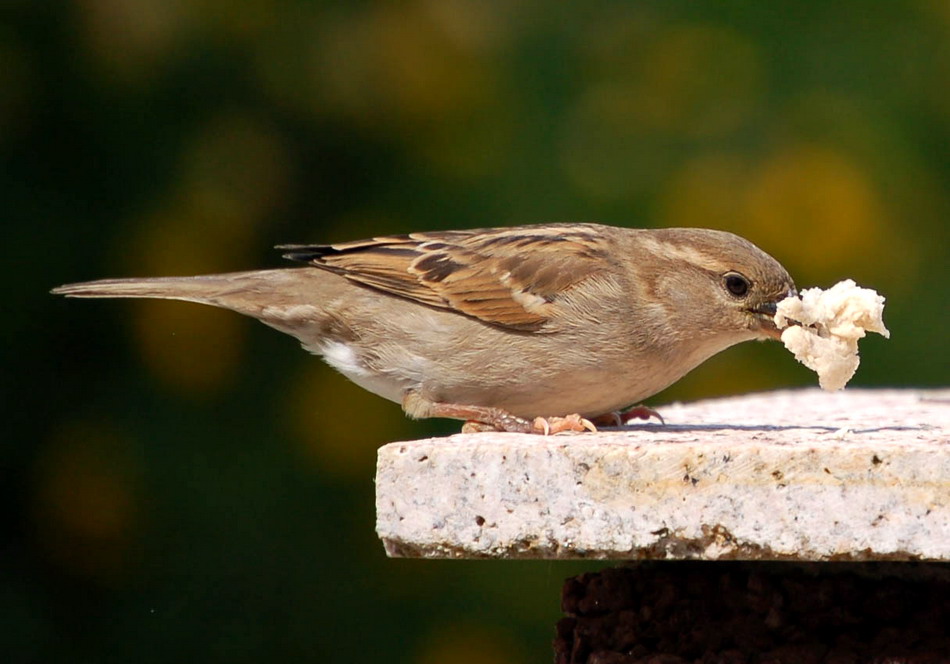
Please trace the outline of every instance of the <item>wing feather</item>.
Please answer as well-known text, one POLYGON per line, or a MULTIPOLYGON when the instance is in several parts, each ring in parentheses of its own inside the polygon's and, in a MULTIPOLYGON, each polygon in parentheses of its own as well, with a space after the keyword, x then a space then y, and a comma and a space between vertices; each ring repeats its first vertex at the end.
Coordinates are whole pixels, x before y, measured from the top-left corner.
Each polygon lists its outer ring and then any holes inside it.
POLYGON ((601 226, 590 224, 551 224, 537 226, 424 233, 382 237, 331 245, 284 245, 286 257, 340 274, 358 283, 430 306, 451 310, 497 325, 523 331, 541 331, 545 323, 557 314, 557 299, 585 280, 611 267, 608 240, 601 226))

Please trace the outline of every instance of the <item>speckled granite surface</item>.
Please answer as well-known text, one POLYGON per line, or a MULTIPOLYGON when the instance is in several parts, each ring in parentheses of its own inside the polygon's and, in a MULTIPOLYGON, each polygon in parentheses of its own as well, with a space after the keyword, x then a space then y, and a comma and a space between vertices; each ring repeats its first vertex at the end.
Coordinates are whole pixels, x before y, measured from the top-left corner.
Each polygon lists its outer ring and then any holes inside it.
POLYGON ((950 390, 848 390, 830 394, 816 389, 767 393, 658 408, 668 424, 636 424, 625 429, 547 437, 483 433, 389 444, 380 449, 377 472, 377 530, 390 556, 441 558, 528 558, 826 560, 915 560, 950 561, 950 390))

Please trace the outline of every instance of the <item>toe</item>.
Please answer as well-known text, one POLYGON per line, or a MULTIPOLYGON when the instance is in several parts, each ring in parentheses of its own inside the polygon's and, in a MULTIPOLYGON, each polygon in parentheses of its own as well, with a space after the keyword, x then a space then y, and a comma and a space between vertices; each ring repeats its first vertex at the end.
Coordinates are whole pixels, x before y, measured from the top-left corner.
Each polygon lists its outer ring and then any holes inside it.
POLYGON ((544 435, 550 435, 565 432, 583 432, 585 431, 596 432, 598 428, 589 420, 582 417, 578 414, 572 414, 564 417, 551 417, 547 418, 539 417, 533 421, 532 428, 534 432, 544 435))
POLYGON ((532 421, 532 431, 537 434, 546 436, 552 434, 551 424, 547 418, 537 417, 532 421))
POLYGON ((661 423, 665 424, 664 418, 653 408, 643 405, 638 405, 623 412, 620 416, 623 422, 636 418, 637 419, 648 420, 652 418, 658 419, 661 423))
POLYGON ((474 420, 468 420, 463 425, 461 429, 461 433, 471 433, 494 432, 501 431, 498 427, 488 423, 481 422, 474 420))

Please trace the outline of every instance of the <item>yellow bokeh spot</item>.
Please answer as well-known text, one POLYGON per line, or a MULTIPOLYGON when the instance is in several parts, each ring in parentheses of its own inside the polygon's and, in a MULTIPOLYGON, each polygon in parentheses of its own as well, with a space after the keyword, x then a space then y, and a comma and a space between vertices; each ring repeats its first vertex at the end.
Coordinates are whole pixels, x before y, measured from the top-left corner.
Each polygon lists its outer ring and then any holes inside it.
POLYGON ((127 83, 146 83, 178 45, 191 20, 189 3, 179 0, 79 0, 76 15, 79 19, 86 49, 94 58, 97 65, 106 73, 127 83))
POLYGON ((248 269, 251 246, 256 252, 254 227, 247 216, 219 196, 203 196, 192 190, 185 195, 171 200, 166 208, 154 212, 134 221, 132 231, 122 234, 115 252, 119 256, 120 268, 125 275, 174 276, 203 274, 248 269))
POLYGON ((729 230, 746 214, 746 197, 744 192, 749 176, 749 166, 746 160, 737 155, 716 153, 702 155, 690 161, 670 179, 659 198, 658 215, 661 226, 674 227, 696 227, 729 230))
POLYGON ((854 260, 874 256, 888 240, 883 230, 884 211, 868 176, 845 154, 827 146, 814 144, 797 144, 778 151, 761 165, 747 190, 748 214, 743 220, 765 246, 780 246, 791 242, 803 249, 786 257, 793 265, 799 261, 808 261, 809 267, 824 266, 828 276, 839 274, 842 265, 854 264, 854 260))
POLYGON ((505 2, 483 2, 479 0, 419 0, 419 8, 445 33, 446 37, 461 48, 475 52, 490 54, 511 43, 519 26, 518 11, 505 2))
POLYGON ((521 645, 509 634, 491 626, 468 623, 441 626, 438 632, 423 643, 422 648, 415 660, 416 664, 520 664, 528 659, 521 645))
POLYGON ((288 185, 288 159, 281 139, 272 127, 249 116, 235 113, 225 113, 206 123, 183 150, 180 187, 183 199, 195 207, 205 210, 205 217, 214 216, 229 220, 232 225, 256 223, 281 201, 288 185))
POLYGON ((328 103, 336 110, 346 110, 353 118, 376 122, 437 121, 446 113, 466 110, 484 103, 493 92, 491 71, 464 40, 455 38, 455 33, 433 18, 421 3, 403 3, 396 5, 374 5, 361 13, 357 12, 326 21, 315 42, 314 69, 321 86, 321 93, 316 100, 320 105, 328 103))
MULTIPOLYGON (((379 4, 325 18, 312 39, 312 109, 318 113, 342 116, 391 140, 402 141, 406 150, 449 174, 464 177, 484 175, 503 162, 513 134, 513 116, 503 101, 499 71, 490 54, 496 41, 491 34, 493 14, 468 7, 463 3, 448 3, 438 6, 423 1, 393 5, 379 4), (468 15, 479 18, 469 22, 468 15)), ((265 72, 272 82, 279 82, 280 76, 265 72)))
POLYGON ((210 37, 216 37, 229 43, 239 40, 252 41, 281 20, 282 14, 278 0, 260 0, 237 2, 230 0, 184 0, 195 17, 195 22, 200 24, 210 37))
POLYGON ((373 472, 377 448, 386 443, 410 438, 412 429, 399 406, 362 389, 328 367, 314 359, 293 385, 287 403, 293 436, 299 441, 305 453, 320 470, 329 474, 345 477, 364 478, 373 472))
POLYGON ((245 327, 251 324, 247 319, 242 319, 237 314, 190 303, 155 301, 142 301, 135 304, 133 321, 136 344, 144 362, 152 374, 167 387, 185 396, 201 399, 219 392, 232 382, 237 372, 245 344, 245 327))
POLYGON ((631 37, 609 39, 594 48, 592 81, 565 118, 560 155, 565 174, 584 194, 601 199, 630 197, 651 190, 664 181, 679 158, 685 141, 718 137, 741 128, 758 106, 763 93, 762 64, 753 43, 734 30, 720 26, 702 24, 663 29, 637 49, 630 46, 631 37))
POLYGON ((641 65, 642 77, 637 88, 639 100, 635 107, 640 122, 647 127, 677 132, 686 136, 714 136, 737 128, 754 108, 762 92, 762 68, 754 44, 735 30, 718 25, 692 25, 675 27, 661 33, 646 54, 641 65))
POLYGON ((927 18, 934 18, 944 24, 943 28, 950 31, 950 3, 945 0, 920 0, 917 4, 922 12, 925 12, 927 18))
MULTIPOLYGON (((136 346, 149 370, 167 387, 187 396, 201 398, 225 388, 236 374, 245 344, 246 331, 251 323, 236 314, 190 303, 143 300, 133 304, 132 329, 136 346)), ((126 262, 120 273, 128 275, 169 276, 186 276, 235 270, 247 266, 247 248, 253 235, 244 217, 228 215, 225 209, 207 208, 192 200, 173 210, 146 218, 141 222, 137 236, 123 237, 123 247, 132 247, 123 255, 126 262)))
POLYGON ((224 43, 232 46, 237 41, 253 42, 278 20, 279 12, 268 2, 230 2, 226 0, 76 0, 76 15, 80 20, 81 34, 86 50, 93 56, 95 64, 105 73, 128 84, 146 84, 150 77, 182 55, 182 46, 192 39, 199 38, 205 43, 224 43))
POLYGON ((129 440, 108 421, 83 420, 64 423, 52 435, 36 466, 34 508, 35 529, 40 543, 50 559, 76 573, 102 579, 109 579, 122 572, 127 562, 127 548, 135 523, 136 510, 135 483, 138 470, 129 440))
POLYGON ((863 278, 913 270, 917 253, 900 231, 898 222, 889 213, 870 176, 847 153, 824 144, 794 142, 759 160, 738 154, 705 153, 687 162, 669 181, 658 200, 658 217, 662 226, 706 227, 732 231, 753 241, 782 262, 804 287, 820 284, 827 285, 848 276, 863 278))

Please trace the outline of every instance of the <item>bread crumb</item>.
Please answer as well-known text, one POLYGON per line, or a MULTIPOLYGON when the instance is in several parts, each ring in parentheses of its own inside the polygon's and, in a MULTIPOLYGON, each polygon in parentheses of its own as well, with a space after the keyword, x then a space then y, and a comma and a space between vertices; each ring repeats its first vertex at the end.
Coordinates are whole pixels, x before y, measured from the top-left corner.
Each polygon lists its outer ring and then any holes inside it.
POLYGON ((783 331, 781 337, 783 344, 794 354, 796 359, 817 373, 821 389, 836 390, 843 388, 855 373, 859 364, 858 341, 868 331, 876 332, 888 339, 890 335, 882 320, 885 298, 873 290, 858 287, 853 280, 847 279, 826 290, 815 288, 804 290, 799 297, 789 297, 778 303, 775 319, 776 326, 783 331))

